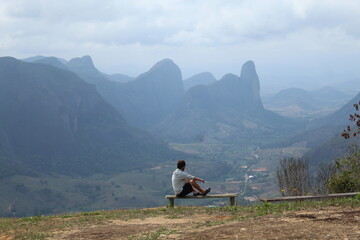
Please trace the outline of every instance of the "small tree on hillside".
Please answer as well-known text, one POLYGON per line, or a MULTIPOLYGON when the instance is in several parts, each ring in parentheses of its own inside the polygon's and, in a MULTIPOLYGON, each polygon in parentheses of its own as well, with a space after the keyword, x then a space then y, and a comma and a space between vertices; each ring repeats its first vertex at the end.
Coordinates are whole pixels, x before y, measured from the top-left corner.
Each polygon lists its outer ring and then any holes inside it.
MULTIPOLYGON (((348 125, 343 131, 342 136, 346 139, 347 139, 351 137, 355 137, 359 135, 360 135, 360 114, 356 113, 352 114, 350 114, 349 119, 350 121, 355 123, 356 126, 352 126, 348 125)), ((359 111, 360 100, 359 103, 355 103, 354 106, 354 108, 357 110, 355 111, 359 111)))
POLYGON ((354 146, 352 153, 344 158, 336 160, 337 173, 330 179, 329 184, 329 188, 330 192, 335 193, 357 192, 360 191, 360 152, 358 148, 354 146))
MULTIPOLYGON (((336 160, 337 173, 330 179, 329 184, 329 188, 330 192, 336 193, 353 192, 360 191, 360 153, 358 147, 354 146, 352 151, 349 156, 336 160)), ((343 130, 342 136, 346 139, 351 137, 355 137, 360 135, 360 114, 354 113, 355 114, 350 114, 349 121, 356 123, 352 126, 348 125, 346 129, 343 130)), ((354 104, 355 111, 359 111, 360 102, 354 104)))
POLYGON ((298 196, 307 195, 310 191, 311 187, 308 160, 304 159, 306 160, 291 158, 280 159, 280 165, 276 171, 278 181, 278 185, 280 189, 281 194, 284 196, 298 196))

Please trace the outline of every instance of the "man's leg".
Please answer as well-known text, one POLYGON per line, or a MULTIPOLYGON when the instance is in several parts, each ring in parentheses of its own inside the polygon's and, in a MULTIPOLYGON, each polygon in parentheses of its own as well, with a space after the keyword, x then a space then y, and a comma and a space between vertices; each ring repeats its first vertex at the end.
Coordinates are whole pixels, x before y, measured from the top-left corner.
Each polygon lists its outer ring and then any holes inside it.
POLYGON ((192 180, 189 181, 189 182, 193 187, 194 188, 201 192, 203 194, 205 194, 205 190, 204 190, 200 187, 196 181, 192 180))
POLYGON ((192 188, 193 195, 194 194, 198 193, 197 192, 195 188, 194 187, 191 182, 194 180, 190 180, 186 183, 189 183, 192 188))
POLYGON ((182 192, 176 195, 176 196, 180 197, 184 197, 188 194, 192 192, 195 194, 196 193, 197 193, 193 186, 188 182, 184 184, 182 192))

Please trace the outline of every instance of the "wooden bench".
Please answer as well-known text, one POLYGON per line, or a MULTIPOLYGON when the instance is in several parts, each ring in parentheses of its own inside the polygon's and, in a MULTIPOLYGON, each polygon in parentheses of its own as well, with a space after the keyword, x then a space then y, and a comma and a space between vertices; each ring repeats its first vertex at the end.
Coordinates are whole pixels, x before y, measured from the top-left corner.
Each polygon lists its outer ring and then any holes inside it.
POLYGON ((264 199, 260 199, 260 201, 265 202, 271 202, 290 201, 295 201, 312 200, 323 199, 338 198, 353 197, 360 193, 358 192, 355 192, 351 193, 341 193, 337 194, 319 195, 301 196, 280 197, 274 198, 264 199))
POLYGON ((191 196, 191 195, 184 197, 178 197, 175 195, 166 195, 165 198, 169 199, 170 205, 170 207, 174 207, 174 200, 177 199, 197 199, 214 198, 230 198, 230 204, 231 206, 235 205, 235 198, 239 195, 237 194, 212 194, 214 195, 198 196, 191 196))

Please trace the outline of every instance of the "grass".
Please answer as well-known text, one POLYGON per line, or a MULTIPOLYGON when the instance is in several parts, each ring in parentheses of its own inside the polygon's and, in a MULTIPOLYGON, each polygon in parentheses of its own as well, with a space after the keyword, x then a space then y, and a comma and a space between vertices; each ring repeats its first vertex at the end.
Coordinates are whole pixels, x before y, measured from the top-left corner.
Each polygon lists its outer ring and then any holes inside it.
MULTIPOLYGON (((112 220, 119 220, 128 221, 132 219, 142 219, 160 216, 171 219, 187 216, 194 214, 200 214, 212 216, 218 216, 198 224, 194 227, 223 225, 228 222, 243 221, 249 218, 262 216, 272 214, 282 214, 291 211, 317 209, 336 206, 337 207, 360 207, 360 195, 353 198, 344 198, 321 201, 286 202, 280 203, 261 203, 250 206, 239 206, 217 207, 207 208, 209 207, 186 207, 142 209, 128 210, 99 211, 67 214, 51 216, 41 216, 21 218, 0 218, 0 237, 4 236, 16 239, 45 239, 54 236, 54 232, 62 231, 66 231, 74 228, 79 229, 89 226, 108 224, 112 220)), ((175 231, 167 228, 160 228, 154 232, 141 234, 142 239, 157 239, 161 236, 172 234, 175 231)))
POLYGON ((129 239, 133 239, 150 240, 154 240, 158 239, 163 236, 166 236, 171 234, 176 233, 176 230, 172 230, 165 227, 163 227, 152 233, 146 233, 141 235, 139 239, 138 236, 131 236, 127 238, 129 239))

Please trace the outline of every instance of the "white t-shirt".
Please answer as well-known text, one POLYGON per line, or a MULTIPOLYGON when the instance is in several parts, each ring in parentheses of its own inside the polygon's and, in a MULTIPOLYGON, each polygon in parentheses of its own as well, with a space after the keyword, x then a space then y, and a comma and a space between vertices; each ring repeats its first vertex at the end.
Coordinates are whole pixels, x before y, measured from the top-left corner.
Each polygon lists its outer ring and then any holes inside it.
POLYGON ((189 180, 193 180, 194 178, 195 177, 177 168, 173 173, 172 176, 172 184, 175 195, 176 195, 180 194, 183 189, 184 184, 189 180))

